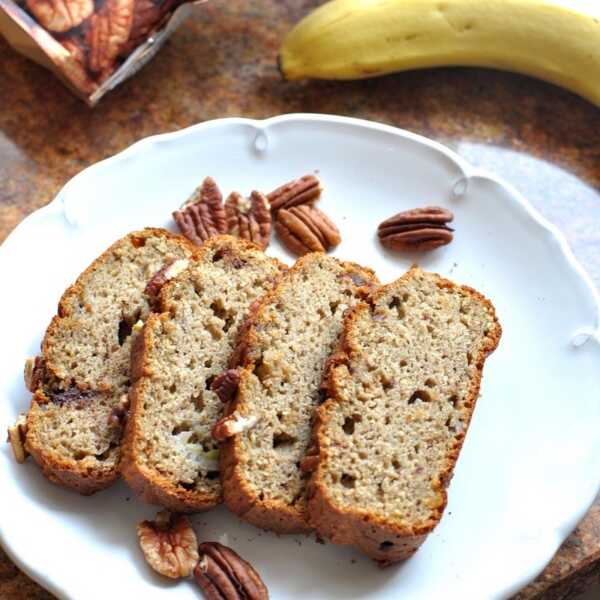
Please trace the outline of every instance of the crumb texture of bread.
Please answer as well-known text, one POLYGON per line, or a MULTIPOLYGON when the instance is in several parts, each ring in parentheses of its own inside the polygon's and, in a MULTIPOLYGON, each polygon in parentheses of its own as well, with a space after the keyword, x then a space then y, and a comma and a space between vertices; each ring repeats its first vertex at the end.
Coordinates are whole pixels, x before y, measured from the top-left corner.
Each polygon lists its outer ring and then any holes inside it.
POLYGON ((125 435, 121 471, 129 486, 147 502, 159 504, 174 511, 193 512, 207 509, 219 503, 222 497, 218 463, 218 445, 211 435, 211 429, 223 412, 223 403, 211 388, 214 378, 226 369, 240 327, 254 302, 272 287, 285 267, 252 244, 227 236, 218 236, 206 242, 187 270, 163 287, 160 299, 160 314, 155 314, 148 320, 133 352, 131 406, 125 435))
POLYGON ((328 356, 337 343, 342 327, 342 317, 346 309, 358 303, 376 281, 373 271, 315 252, 299 259, 255 310, 238 348, 242 368, 237 395, 227 412, 257 419, 255 425, 224 442, 221 449, 221 470, 225 502, 231 510, 255 525, 281 533, 308 531, 305 497, 306 478, 299 465, 308 447, 314 410, 321 400, 320 387, 328 356))
POLYGON ((455 284, 436 275, 413 268, 396 282, 383 286, 346 316, 340 346, 330 362, 326 383, 329 398, 317 411, 313 435, 319 462, 309 484, 309 513, 311 523, 321 535, 338 544, 353 544, 383 565, 402 560, 414 552, 440 520, 446 504, 446 491, 475 406, 485 359, 497 346, 501 332, 492 304, 476 291, 455 284))
POLYGON ((187 240, 161 229, 147 229, 132 233, 116 242, 87 268, 61 298, 57 314, 53 319, 42 342, 41 367, 27 421, 26 447, 51 480, 87 494, 109 486, 118 476, 121 428, 118 420, 109 420, 113 409, 121 403, 128 392, 130 355, 133 340, 136 336, 135 324, 146 319, 150 313, 150 300, 145 292, 149 280, 169 262, 190 257, 194 250, 187 240))

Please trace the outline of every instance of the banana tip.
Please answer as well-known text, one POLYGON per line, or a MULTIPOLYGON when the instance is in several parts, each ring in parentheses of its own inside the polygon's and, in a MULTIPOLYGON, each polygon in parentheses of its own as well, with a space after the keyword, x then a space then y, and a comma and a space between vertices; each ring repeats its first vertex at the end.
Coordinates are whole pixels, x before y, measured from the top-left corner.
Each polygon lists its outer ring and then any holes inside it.
POLYGON ((284 71, 282 57, 280 53, 279 53, 276 60, 277 66, 279 73, 283 80, 287 80, 287 78, 284 71))

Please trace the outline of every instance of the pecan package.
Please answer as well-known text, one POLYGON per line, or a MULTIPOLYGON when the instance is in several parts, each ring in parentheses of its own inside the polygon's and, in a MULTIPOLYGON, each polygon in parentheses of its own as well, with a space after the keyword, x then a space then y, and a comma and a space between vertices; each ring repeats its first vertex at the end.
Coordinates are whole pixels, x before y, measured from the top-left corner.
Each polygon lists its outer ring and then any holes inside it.
POLYGON ((134 73, 158 51, 164 41, 191 11, 189 0, 0 0, 0 32, 16 50, 51 70, 92 107, 106 93, 134 73))

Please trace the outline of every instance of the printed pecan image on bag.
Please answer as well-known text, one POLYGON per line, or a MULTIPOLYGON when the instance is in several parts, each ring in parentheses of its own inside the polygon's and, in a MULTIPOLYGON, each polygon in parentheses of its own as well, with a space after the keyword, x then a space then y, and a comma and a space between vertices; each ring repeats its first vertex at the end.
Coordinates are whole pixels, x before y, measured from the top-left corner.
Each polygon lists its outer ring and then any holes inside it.
POLYGON ((0 0, 0 32, 15 49, 40 64, 50 69, 92 107, 108 91, 133 74, 157 52, 164 41, 191 11, 190 0, 18 0, 0 0))

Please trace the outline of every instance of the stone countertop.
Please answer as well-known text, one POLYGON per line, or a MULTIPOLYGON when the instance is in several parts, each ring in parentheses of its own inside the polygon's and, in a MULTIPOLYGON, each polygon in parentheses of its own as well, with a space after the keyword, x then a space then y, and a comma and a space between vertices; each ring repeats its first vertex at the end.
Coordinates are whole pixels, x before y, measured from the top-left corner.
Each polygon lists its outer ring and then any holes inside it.
MULTIPOLYGON (((93 111, 75 98, 49 73, 18 55, 0 39, 0 242, 24 217, 51 200, 68 179, 89 165, 115 153, 146 136, 178 129, 204 120, 227 116, 265 117, 288 112, 314 112, 347 115, 389 123, 437 139, 458 151, 470 162, 498 173, 513 183, 551 221, 561 229, 596 285, 600 286, 600 110, 568 92, 530 78, 488 70, 451 68, 407 73, 367 81, 283 83, 275 67, 275 55, 283 35, 297 19, 320 2, 309 0, 231 0, 196 7, 195 15, 176 32, 154 60, 137 75, 104 98, 93 111)), ((520 600, 568 600, 600 578, 600 497, 542 574, 516 597, 520 600)), ((0 597, 4 600, 48 600, 51 596, 22 574, 0 549, 0 597)))

